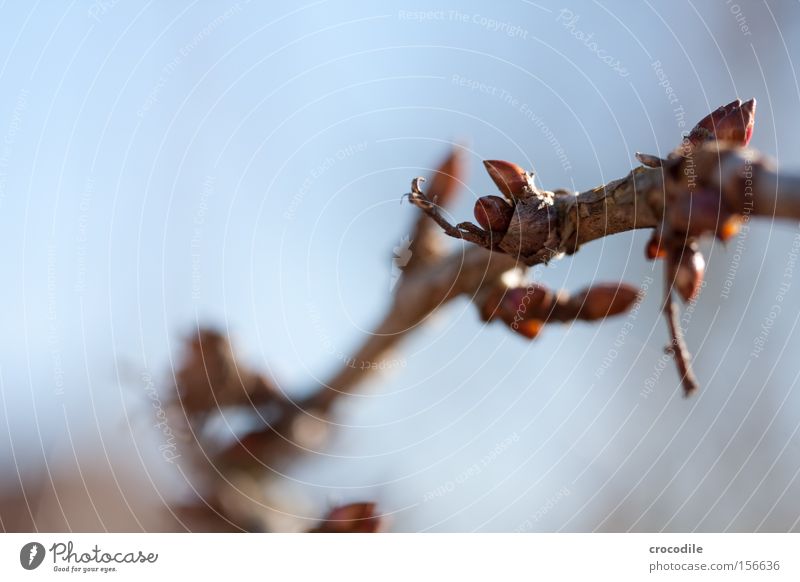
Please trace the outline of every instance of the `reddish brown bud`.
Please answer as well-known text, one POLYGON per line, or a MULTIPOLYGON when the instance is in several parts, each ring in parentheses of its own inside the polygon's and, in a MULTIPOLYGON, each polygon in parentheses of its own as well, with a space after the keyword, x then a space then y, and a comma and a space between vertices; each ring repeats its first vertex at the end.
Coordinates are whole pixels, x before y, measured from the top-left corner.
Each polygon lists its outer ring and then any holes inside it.
POLYGON ((460 148, 454 147, 450 153, 442 162, 436 170, 431 175, 427 192, 428 196, 440 206, 444 206, 453 199, 463 180, 465 171, 464 166, 463 155, 460 148))
POLYGON ((523 320, 510 324, 511 329, 517 333, 531 340, 536 338, 539 334, 544 326, 544 322, 536 319, 530 319, 528 320, 523 320))
POLYGON ((702 119, 689 134, 688 139, 693 146, 697 146, 708 141, 716 140, 729 142, 741 146, 747 146, 752 136, 756 104, 755 98, 743 103, 738 99, 719 108, 702 119))
POLYGON ((477 200, 474 207, 474 215, 479 224, 485 229, 495 233, 505 233, 509 226, 514 210, 503 198, 496 196, 484 196, 477 200))
POLYGON ((360 503, 353 503, 332 509, 318 526, 310 532, 317 533, 374 533, 378 531, 380 526, 380 518, 375 515, 375 504, 370 502, 362 502, 360 503))
POLYGON ((551 290, 541 285, 533 283, 525 287, 514 288, 507 291, 500 305, 498 314, 506 323, 511 324, 516 321, 535 319, 545 321, 552 309, 555 296, 551 290))
POLYGON ((740 107, 729 112, 717 123, 715 131, 717 140, 730 142, 736 145, 745 146, 748 144, 751 138, 754 125, 755 104, 755 100, 751 99, 745 103, 740 107))
POLYGON ((516 164, 510 162, 498 160, 488 160, 483 162, 486 169, 492 179, 502 194, 508 198, 512 202, 519 199, 524 199, 530 197, 533 193, 531 177, 525 170, 516 164))
POLYGON ((670 259, 678 265, 672 265, 671 269, 673 273, 673 285, 678 294, 684 302, 688 302, 695 298, 699 292, 703 279, 705 266, 705 262, 702 254, 693 245, 676 251, 681 254, 670 259))
POLYGON ((499 309, 502 301, 507 289, 504 285, 498 285, 494 287, 486 294, 482 304, 478 305, 478 307, 481 319, 486 322, 492 321, 495 317, 499 315, 499 309))
MULTIPOLYGON (((530 320, 537 320, 542 325, 552 312, 556 297, 551 290, 539 284, 532 283, 525 287, 509 288, 499 285, 490 291, 480 309, 481 316, 484 321, 488 321, 498 318, 510 326, 530 320)), ((532 332, 534 326, 526 325, 522 331, 515 329, 528 338, 532 332)))
POLYGON ((629 310, 635 302, 639 295, 637 289, 624 283, 618 284, 602 284, 594 285, 574 296, 571 301, 580 306, 577 319, 588 321, 593 321, 620 314, 629 310))
POLYGON ((659 231, 654 231, 646 246, 645 253, 647 259, 652 260, 661 259, 666 257, 667 253, 662 240, 662 233, 659 231))

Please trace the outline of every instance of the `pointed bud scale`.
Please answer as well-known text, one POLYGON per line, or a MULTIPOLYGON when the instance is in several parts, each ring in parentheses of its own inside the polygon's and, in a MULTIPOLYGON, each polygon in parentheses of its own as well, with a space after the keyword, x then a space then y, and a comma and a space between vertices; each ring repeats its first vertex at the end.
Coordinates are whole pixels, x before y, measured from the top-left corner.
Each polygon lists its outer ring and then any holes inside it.
POLYGON ((635 155, 636 159, 646 167, 657 168, 662 166, 664 162, 660 157, 654 155, 637 152, 635 155))
POLYGON ((741 106, 741 99, 737 99, 727 105, 721 106, 706 116, 697 123, 688 136, 689 141, 694 147, 708 141, 716 139, 714 132, 715 128, 724 117, 741 106))
POLYGON ((631 308, 639 296, 637 289, 624 283, 618 284, 600 284, 592 286, 577 295, 571 300, 580 306, 577 318, 586 321, 594 321, 626 312, 631 308))
POLYGON ((741 146, 747 146, 753 133, 756 104, 755 98, 743 103, 738 99, 726 105, 721 107, 705 117, 693 128, 688 137, 689 142, 694 146, 710 141, 716 140, 729 142, 741 146))
POLYGON ((463 181, 465 173, 463 155, 461 149, 454 147, 450 153, 432 174, 429 181, 429 185, 427 190, 428 196, 440 206, 444 206, 452 200, 463 181))
POLYGON ((679 263, 671 268, 674 272, 673 283, 674 288, 685 303, 694 299, 698 294, 701 287, 704 275, 705 263, 703 256, 698 250, 692 247, 685 247, 680 255, 673 259, 679 263))
POLYGON ((486 169, 490 176, 501 193, 512 202, 521 199, 525 199, 533 195, 534 189, 532 179, 532 175, 516 164, 510 162, 499 160, 488 160, 483 162, 486 169))
POLYGON ((733 101, 725 105, 721 106, 703 118, 697 125, 697 127, 701 127, 706 129, 709 131, 713 131, 716 124, 717 124, 726 116, 740 108, 742 104, 741 100, 738 98, 733 101))
POLYGON ((745 120, 745 132, 743 145, 747 146, 751 140, 754 128, 755 113, 756 107, 756 100, 753 98, 743 104, 742 108, 743 116, 745 120))
POLYGON ((477 221, 483 228, 492 232, 500 234, 505 233, 508 228, 514 213, 514 208, 507 203, 504 199, 498 196, 484 196, 477 200, 474 207, 474 214, 477 221))

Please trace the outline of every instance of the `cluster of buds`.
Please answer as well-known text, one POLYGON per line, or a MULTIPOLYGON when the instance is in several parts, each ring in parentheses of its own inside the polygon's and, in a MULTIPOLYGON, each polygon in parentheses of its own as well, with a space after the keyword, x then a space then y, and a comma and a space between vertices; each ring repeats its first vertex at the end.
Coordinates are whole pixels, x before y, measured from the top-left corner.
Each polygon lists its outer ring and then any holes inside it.
POLYGON ((494 235, 503 235, 509 228, 516 206, 519 202, 533 199, 538 202, 538 207, 542 208, 553 204, 553 193, 537 188, 534 181, 534 174, 526 171, 515 163, 499 160, 486 160, 484 165, 491 178, 503 196, 490 195, 481 197, 475 203, 474 214, 477 221, 480 226, 494 235))
MULTIPOLYGON (((646 246, 645 255, 650 260, 663 259, 665 263, 666 291, 665 310, 672 338, 668 351, 674 354, 681 374, 685 392, 688 396, 698 387, 690 367, 690 358, 677 323, 677 312, 672 303, 672 294, 676 293, 684 303, 688 303, 696 298, 702 286, 706 261, 698 247, 698 238, 704 235, 712 235, 722 242, 726 242, 738 234, 743 217, 728 207, 720 189, 687 182, 685 190, 667 199, 661 228, 656 229, 646 246)), ((706 144, 716 142, 729 147, 744 147, 749 144, 754 128, 756 101, 752 99, 743 103, 738 99, 717 109, 699 121, 677 149, 665 161, 653 155, 637 154, 637 158, 646 166, 664 168, 668 178, 680 180, 685 172, 684 166, 691 163, 695 152, 706 144)))
MULTIPOLYGON (((646 257, 651 260, 665 259, 667 275, 674 289, 685 303, 695 298, 702 284, 705 262, 697 246, 697 240, 701 235, 711 234, 721 241, 726 242, 738 234, 742 217, 727 207, 720 191, 702 187, 698 187, 686 192, 682 196, 671 199, 665 209, 663 226, 654 232, 645 249, 646 257)), ((690 157, 696 149, 706 143, 715 141, 741 147, 748 145, 752 136, 756 103, 754 99, 744 102, 738 99, 709 114, 696 124, 683 143, 671 156, 671 161, 690 157)), ((654 165, 655 156, 640 155, 647 165, 654 165)), ((671 162, 658 160, 666 164, 671 162)))
MULTIPOLYGON (((672 340, 666 350, 675 356, 687 395, 697 387, 689 364, 690 358, 681 334, 678 311, 672 300, 675 293, 685 302, 694 301, 702 286, 706 263, 697 244, 701 236, 712 235, 725 243, 739 232, 744 207, 736 197, 737 181, 724 188, 713 180, 709 159, 720 159, 720 152, 748 146, 753 133, 756 104, 754 99, 744 102, 738 99, 705 116, 686 136, 681 145, 666 158, 640 153, 635 155, 644 166, 661 170, 666 198, 663 204, 655 201, 650 209, 661 221, 644 250, 649 260, 663 259, 665 266, 665 310, 672 340)), ((483 196, 476 201, 474 211, 478 225, 466 222, 453 225, 442 217, 435 202, 426 197, 419 187, 420 179, 412 181, 411 201, 426 213, 450 236, 517 257, 519 263, 530 265, 544 263, 563 252, 573 253, 581 242, 576 226, 563 219, 568 211, 577 210, 581 201, 566 197, 567 193, 543 191, 534 186, 533 174, 510 162, 491 160, 483 163, 502 196, 483 196), (565 204, 553 209, 557 197, 565 204)), ((516 289, 502 286, 482 294, 478 305, 485 320, 499 319, 524 337, 535 338, 547 322, 601 319, 628 310, 637 298, 637 292, 624 284, 595 286, 571 297, 563 292, 555 293, 539 285, 516 289)), ((650 185, 661 183, 639 169, 632 172, 627 179, 587 192, 583 202, 589 224, 596 224, 598 216, 587 207, 600 201, 606 204, 620 193, 614 190, 624 184, 635 191, 638 176, 649 177, 650 185)), ((605 218, 613 233, 629 230, 631 226, 604 206, 605 218)))
POLYGON ((529 339, 533 339, 537 337, 546 323, 582 321, 595 321, 627 312, 640 297, 636 289, 624 283, 614 284, 596 284, 575 294, 570 294, 564 291, 555 292, 540 284, 532 283, 527 286, 510 288, 500 285, 491 289, 479 306, 481 316, 484 321, 500 320, 515 332, 529 339))

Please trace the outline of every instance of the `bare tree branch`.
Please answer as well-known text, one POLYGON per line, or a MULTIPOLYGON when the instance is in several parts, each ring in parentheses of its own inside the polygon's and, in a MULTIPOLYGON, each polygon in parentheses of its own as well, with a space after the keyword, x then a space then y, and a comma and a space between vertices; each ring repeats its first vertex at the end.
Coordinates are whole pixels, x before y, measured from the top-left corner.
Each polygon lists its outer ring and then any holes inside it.
MULTIPOLYGON (((214 449, 217 443, 201 443, 195 460, 210 476, 211 503, 190 505, 204 515, 212 513, 238 528, 254 529, 260 526, 251 519, 264 505, 239 492, 251 475, 268 476, 289 459, 319 445, 312 441, 338 401, 351 393, 379 366, 393 348, 441 306, 460 295, 470 298, 485 321, 500 321, 523 336, 533 340, 548 322, 595 321, 628 311, 638 298, 638 289, 623 283, 598 283, 578 293, 554 292, 537 283, 524 283, 522 276, 528 267, 543 263, 560 254, 573 255, 584 243, 639 228, 656 229, 645 250, 648 258, 665 260, 664 312, 672 341, 665 349, 674 356, 686 396, 698 388, 684 340, 674 293, 685 302, 694 298, 703 278, 704 261, 695 241, 708 233, 725 241, 736 233, 742 215, 800 220, 800 176, 779 174, 770 160, 745 147, 752 133, 756 101, 741 102, 737 99, 709 114, 695 126, 679 148, 664 159, 646 154, 636 154, 642 164, 623 178, 581 193, 541 190, 534 185, 533 175, 513 163, 496 160, 485 161, 487 171, 505 198, 486 196, 476 201, 475 214, 480 226, 467 222, 451 224, 441 212, 463 182, 463 162, 455 149, 432 175, 428 194, 421 189, 422 178, 413 180, 409 200, 422 211, 416 223, 406 263, 386 315, 340 370, 307 399, 297 403, 285 398, 258 374, 239 370, 226 342, 212 334, 203 336, 186 363, 187 373, 178 375, 177 395, 190 424, 202 429, 211 411, 224 405, 257 412, 260 426, 209 457, 203 448, 214 449), (438 231, 471 244, 445 255, 438 231)), ((334 509, 315 529, 319 531, 374 531, 380 523, 372 503, 361 502, 334 509)))
MULTIPOLYGON (((756 101, 741 102, 737 99, 701 120, 682 145, 666 159, 644 154, 635 156, 645 165, 634 169, 625 177, 581 193, 537 191, 538 196, 531 196, 532 187, 524 171, 513 163, 498 161, 486 162, 490 175, 514 208, 510 220, 488 224, 489 231, 469 223, 449 224, 420 189, 417 179, 412 184, 411 202, 440 225, 445 234, 468 241, 499 254, 511 257, 521 265, 532 266, 547 262, 555 256, 576 253, 582 244, 607 236, 640 228, 658 229, 647 249, 647 257, 667 259, 664 311, 672 340, 666 351, 674 355, 686 396, 695 391, 698 384, 691 368, 690 357, 679 324, 679 313, 671 295, 675 289, 685 302, 696 292, 703 275, 703 259, 695 244, 696 237, 711 234, 725 241, 735 234, 743 216, 800 220, 800 176, 778 173, 773 162, 756 151, 744 148, 752 133, 756 101), (498 225, 504 232, 494 232, 498 225)), ((545 321, 555 319, 548 317, 529 320, 528 337, 535 337, 545 321)), ((514 309, 505 308, 506 320, 514 309)), ((485 208, 491 207, 487 196, 485 208)))
MULTIPOLYGON (((351 393, 385 355, 393 347, 441 305, 460 294, 470 296, 480 306, 487 291, 497 285, 502 274, 512 269, 544 263, 560 253, 573 254, 583 244, 610 235, 640 228, 657 228, 667 219, 667 200, 686 198, 696 188, 708 188, 721 192, 724 203, 731 212, 756 216, 800 219, 800 177, 779 175, 770 161, 753 150, 710 143, 696 150, 691 157, 666 160, 659 168, 638 167, 623 178, 578 194, 555 191, 553 206, 540 207, 539 199, 518 200, 508 231, 501 237, 472 225, 473 231, 465 231, 465 223, 453 226, 442 217, 439 207, 422 192, 416 179, 412 185, 411 201, 439 225, 446 234, 479 245, 429 261, 402 276, 388 312, 369 337, 356 351, 351 361, 326 382, 324 387, 303 404, 303 408, 327 411, 339 395, 351 393)), ((688 394, 698 386, 688 362, 688 351, 673 321, 678 315, 671 295, 664 304, 673 340, 669 348, 675 355, 688 394)))
MULTIPOLYGON (((573 254, 583 244, 607 236, 640 228, 656 228, 665 218, 665 200, 687 198, 697 187, 709 188, 721 193, 724 202, 730 212, 773 218, 788 218, 800 220, 800 176, 777 174, 771 161, 753 150, 720 146, 712 143, 695 152, 691 158, 668 160, 662 168, 637 167, 623 178, 578 194, 556 191, 553 206, 540 208, 537 200, 517 202, 514 215, 507 231, 493 248, 515 257, 523 264, 530 266, 546 262, 558 253, 573 254)), ((413 197, 411 201, 430 216, 437 214, 436 209, 426 205, 424 198, 413 197)), ((455 238, 464 238, 462 224, 457 228, 447 225, 442 231, 455 238)))
POLYGON ((380 362, 393 347, 425 321, 428 316, 441 306, 461 294, 472 298, 483 289, 496 285, 503 273, 516 267, 516 261, 511 257, 475 247, 456 252, 439 261, 431 263, 403 275, 396 289, 392 304, 382 321, 356 351, 351 359, 352 365, 346 365, 325 383, 324 387, 302 406, 307 409, 320 409, 326 412, 337 397, 351 392, 377 367, 370 364, 380 362))

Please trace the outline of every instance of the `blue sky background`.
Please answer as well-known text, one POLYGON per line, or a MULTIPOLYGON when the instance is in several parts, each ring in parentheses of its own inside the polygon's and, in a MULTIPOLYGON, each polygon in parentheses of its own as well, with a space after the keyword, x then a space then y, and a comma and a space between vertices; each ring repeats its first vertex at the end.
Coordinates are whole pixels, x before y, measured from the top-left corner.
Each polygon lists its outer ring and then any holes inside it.
MULTIPOLYGON (((542 186, 586 189, 626 174, 637 150, 664 154, 678 143, 681 126, 653 64, 659 62, 690 126, 714 107, 739 97, 759 100, 753 146, 775 157, 785 170, 800 171, 800 91, 797 80, 799 10, 796 4, 693 2, 440 3, 120 2, 5 2, 0 8, 0 254, 5 281, 0 290, 5 333, 0 336, 0 458, 8 467, 43 464, 72 473, 94 461, 148 468, 146 490, 165 492, 174 476, 156 452, 143 402, 142 370, 165 379, 183 336, 201 322, 226 327, 248 362, 272 375, 288 393, 302 395, 335 370, 338 355, 352 352, 391 301, 392 249, 409 233, 417 212, 399 201, 412 177, 428 172, 456 140, 468 144, 471 185, 452 212, 468 220, 474 199, 493 190, 479 160, 507 159, 535 169, 542 186)), ((780 287, 798 224, 759 224, 726 248, 707 241, 708 283, 689 324, 688 337, 703 391, 684 401, 672 363, 656 372, 667 332, 659 313, 661 273, 642 258, 646 232, 604 239, 534 275, 551 286, 578 289, 593 281, 655 281, 619 354, 601 375, 597 374, 626 320, 551 329, 530 345, 496 326, 483 326, 467 300, 453 301, 401 348, 402 369, 373 379, 341 414, 342 427, 326 450, 292 469, 286 490, 304 498, 311 516, 332 500, 378 499, 398 530, 797 529, 800 516, 799 361, 800 272, 768 332, 768 349, 757 358, 749 356, 780 287), (468 479, 459 476, 511 437, 511 443, 468 479), (426 503, 425 494, 454 482, 448 493, 426 503), (643 397, 642 388, 656 374, 655 389, 643 397)))

